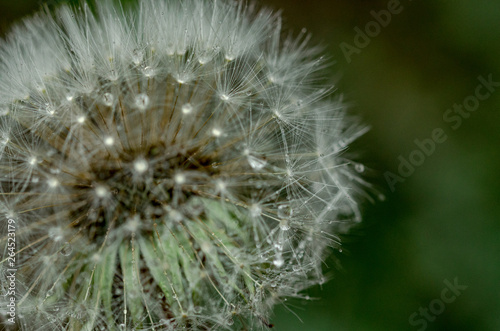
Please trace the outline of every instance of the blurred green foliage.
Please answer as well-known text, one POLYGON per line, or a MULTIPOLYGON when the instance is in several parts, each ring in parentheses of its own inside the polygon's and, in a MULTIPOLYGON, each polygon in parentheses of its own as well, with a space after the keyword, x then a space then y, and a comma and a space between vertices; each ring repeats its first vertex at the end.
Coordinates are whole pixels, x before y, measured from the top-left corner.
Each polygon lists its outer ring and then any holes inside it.
MULTIPOLYGON (((360 330, 423 330, 422 324, 410 325, 410 316, 440 298, 446 280, 468 286, 453 302, 444 304, 444 311, 427 322, 426 330, 500 330, 500 183, 499 122, 500 89, 485 101, 454 131, 443 119, 444 112, 474 93, 480 75, 500 82, 500 2, 488 0, 470 1, 400 0, 401 12, 392 16, 391 21, 370 39, 370 43, 347 61, 340 46, 343 42, 354 46, 355 26, 364 30, 367 23, 375 20, 371 11, 379 12, 396 0, 334 0, 262 0, 261 3, 274 9, 283 9, 286 25, 295 32, 306 26, 315 42, 325 45, 326 52, 335 61, 330 74, 332 78, 338 77, 338 90, 352 106, 352 112, 359 115, 372 129, 351 149, 365 151, 358 158, 370 166, 365 176, 387 195, 385 201, 364 205, 364 223, 344 240, 344 251, 324 263, 333 273, 333 279, 322 286, 309 290, 310 297, 319 299, 306 302, 290 300, 277 310, 273 322, 276 330, 299 331, 360 330), (429 138, 435 128, 442 128, 448 137, 403 183, 397 183, 393 193, 383 178, 386 170, 398 175, 399 156, 406 158, 417 148, 413 140, 429 138)), ((2 1, 0 5, 0 34, 4 35, 11 22, 39 8, 40 2, 30 0, 2 1)))

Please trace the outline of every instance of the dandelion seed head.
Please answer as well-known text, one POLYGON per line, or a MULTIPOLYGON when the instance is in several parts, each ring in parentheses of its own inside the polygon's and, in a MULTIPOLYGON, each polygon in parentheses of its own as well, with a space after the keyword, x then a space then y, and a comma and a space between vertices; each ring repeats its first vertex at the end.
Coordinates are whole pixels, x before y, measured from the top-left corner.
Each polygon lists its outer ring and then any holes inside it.
POLYGON ((308 46, 306 31, 294 37, 284 31, 280 15, 243 1, 176 0, 138 1, 136 5, 125 6, 106 0, 73 8, 65 6, 38 14, 18 24, 0 45, 0 212, 21 224, 17 237, 19 250, 19 273, 23 290, 17 305, 20 329, 33 325, 48 330, 168 329, 175 330, 262 329, 268 327, 273 306, 289 297, 303 298, 303 289, 324 282, 322 263, 329 247, 340 248, 339 236, 361 219, 358 204, 366 189, 362 176, 366 167, 346 159, 350 144, 367 130, 346 114, 344 105, 331 88, 322 85, 325 66, 318 47, 308 46))

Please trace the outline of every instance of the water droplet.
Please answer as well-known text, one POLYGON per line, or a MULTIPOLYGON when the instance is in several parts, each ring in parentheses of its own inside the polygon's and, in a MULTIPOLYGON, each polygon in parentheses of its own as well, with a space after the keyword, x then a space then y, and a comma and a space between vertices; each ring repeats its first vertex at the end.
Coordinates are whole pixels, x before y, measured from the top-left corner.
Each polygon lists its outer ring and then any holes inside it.
POLYGON ((53 295, 54 293, 53 289, 49 289, 46 294, 46 297, 49 297, 53 295))
POLYGON ((213 129, 212 130, 212 135, 215 137, 220 137, 222 135, 222 131, 220 129, 216 128, 215 128, 213 129))
POLYGON ((61 241, 63 238, 63 233, 61 229, 57 227, 55 228, 51 228, 48 233, 49 237, 50 238, 55 241, 61 241))
POLYGON ((281 230, 284 231, 288 231, 290 228, 290 224, 289 226, 288 220, 283 219, 281 220, 279 225, 281 230))
POLYGON ((196 314, 200 314, 202 312, 203 308, 200 306, 195 306, 193 309, 193 310, 196 314))
POLYGON ((135 105, 139 110, 144 111, 148 106, 150 101, 148 95, 141 93, 142 94, 138 94, 135 98, 135 105))
POLYGON ((106 187, 102 186, 98 186, 95 188, 95 192, 98 198, 104 198, 108 196, 109 192, 106 187))
POLYGON ((266 166, 267 162, 265 159, 259 158, 255 156, 249 155, 248 154, 247 159, 249 164, 252 168, 256 170, 260 170, 266 166))
POLYGON ((58 187, 60 183, 59 182, 56 178, 50 178, 47 182, 47 183, 50 188, 54 188, 58 187))
POLYGON ((283 266, 284 262, 283 258, 281 257, 283 256, 278 256, 274 259, 273 263, 275 266, 279 268, 279 267, 283 266))
POLYGON ((250 215, 255 218, 255 217, 259 217, 262 213, 262 208, 257 204, 253 204, 250 209, 250 215))
POLYGON ((193 106, 189 103, 187 103, 182 106, 182 113, 184 114, 188 114, 192 112, 193 108, 193 106))
POLYGON ((142 62, 144 55, 143 51, 139 49, 135 49, 133 52, 132 56, 132 60, 134 64, 138 65, 142 62))
POLYGON ((278 217, 282 219, 288 219, 292 217, 293 215, 293 210, 289 204, 282 204, 278 206, 278 217))
POLYGON ((145 76, 149 78, 154 76, 155 74, 155 69, 149 66, 147 66, 143 68, 142 71, 144 75, 145 76))
POLYGON ((60 254, 64 256, 68 256, 72 253, 73 249, 70 243, 68 242, 66 242, 62 248, 60 252, 60 254))
POLYGON ((232 325, 234 324, 234 320, 231 318, 230 317, 227 321, 227 325, 231 326, 232 325))
POLYGON ((114 96, 110 93, 105 93, 103 96, 103 102, 105 105, 110 107, 111 106, 114 104, 114 96))
POLYGON ((54 108, 51 104, 47 103, 45 105, 45 109, 46 113, 50 116, 53 116, 55 113, 56 112, 54 108))
POLYGON ((106 137, 104 139, 104 144, 107 146, 112 146, 114 143, 114 138, 110 136, 106 137))
POLYGON ((141 158, 141 159, 136 160, 134 163, 134 169, 137 173, 141 174, 145 172, 149 167, 147 161, 141 158))
POLYGON ((359 173, 363 173, 365 169, 364 165, 359 163, 355 164, 355 170, 359 173))

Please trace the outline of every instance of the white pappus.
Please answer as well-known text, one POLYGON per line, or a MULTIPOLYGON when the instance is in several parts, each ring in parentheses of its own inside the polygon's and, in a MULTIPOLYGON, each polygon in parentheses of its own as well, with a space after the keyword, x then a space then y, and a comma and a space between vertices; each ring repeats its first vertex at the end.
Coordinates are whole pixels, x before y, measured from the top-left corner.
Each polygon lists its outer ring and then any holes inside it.
MULTIPOLYGON (((196 0, 172 1, 138 1, 137 5, 126 6, 107 0, 72 8, 68 6, 40 13, 15 26, 0 47, 0 174, 1 248, 6 247, 6 218, 17 221, 17 324, 23 330, 138 330, 245 330, 269 328, 272 307, 287 297, 303 297, 301 291, 324 280, 322 264, 329 247, 340 248, 339 235, 361 219, 357 202, 367 185, 360 176, 363 167, 344 158, 348 145, 367 130, 345 115, 345 105, 321 75, 326 65, 318 47, 308 46, 309 35, 304 31, 294 37, 283 32, 280 15, 244 2, 196 0)), ((0 264, 2 270, 7 269, 5 253, 0 264)), ((6 323, 6 311, 2 311, 1 322, 6 323)))

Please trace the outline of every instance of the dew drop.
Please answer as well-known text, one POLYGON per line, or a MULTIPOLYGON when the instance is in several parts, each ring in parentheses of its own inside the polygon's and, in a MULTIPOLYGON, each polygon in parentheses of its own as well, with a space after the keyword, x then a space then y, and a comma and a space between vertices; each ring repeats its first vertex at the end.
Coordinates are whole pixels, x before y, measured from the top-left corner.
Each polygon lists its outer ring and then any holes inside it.
POLYGON ((133 52, 132 56, 132 60, 134 64, 138 65, 142 62, 144 55, 143 51, 139 49, 135 49, 133 52))
POLYGON ((279 268, 279 267, 283 266, 284 262, 283 258, 281 256, 277 256, 274 260, 273 263, 275 266, 279 268))
POLYGON ((55 113, 56 112, 53 106, 48 103, 45 104, 45 109, 46 113, 50 116, 53 116, 55 113))
POLYGON ((60 228, 56 227, 58 228, 51 228, 48 233, 49 237, 50 238, 55 241, 57 242, 62 240, 63 238, 63 233, 60 228))
POLYGON ((278 206, 278 217, 282 219, 288 219, 292 217, 293 215, 293 210, 290 206, 289 204, 282 204, 278 206))
POLYGON ((111 106, 114 104, 114 96, 110 93, 105 93, 103 97, 103 102, 105 105, 110 107, 111 106))
POLYGON ((142 159, 137 159, 134 163, 134 169, 137 173, 141 174, 145 172, 149 167, 147 161, 141 158, 142 159))
POLYGON ((250 215, 255 218, 255 217, 259 217, 262 213, 262 211, 261 207, 257 204, 253 204, 250 209, 250 215))
POLYGON ((96 195, 100 198, 104 198, 107 197, 109 192, 108 191, 105 187, 101 186, 97 186, 95 190, 96 195))
POLYGON ((363 173, 365 169, 364 165, 359 163, 355 164, 355 170, 359 173, 363 173))
POLYGON ((281 230, 284 231, 288 231, 290 228, 290 226, 287 220, 281 220, 279 225, 281 230))
POLYGON ((54 188, 58 187, 60 183, 59 182, 56 178, 52 178, 50 179, 49 179, 47 183, 50 188, 54 188))
POLYGON ((145 76, 149 78, 154 76, 155 74, 155 69, 149 66, 147 66, 143 68, 142 71, 144 75, 145 76))
POLYGON ((215 137, 220 137, 222 135, 222 131, 220 129, 216 128, 215 128, 213 129, 212 130, 212 135, 215 137))
POLYGON ((135 98, 135 102, 134 100, 135 105, 139 110, 143 111, 148 107, 149 103, 149 98, 146 94, 142 93, 140 94, 138 94, 135 98))
POLYGON ((256 170, 260 170, 266 166, 267 162, 265 159, 260 158, 250 155, 248 155, 247 158, 249 164, 252 168, 256 170))
POLYGON ((114 138, 110 136, 106 137, 104 139, 104 144, 107 146, 112 146, 114 143, 114 138))
POLYGON ((193 108, 193 106, 189 103, 187 103, 182 106, 182 113, 185 114, 190 114, 192 112, 193 108))
POLYGON ((72 253, 73 249, 70 243, 68 242, 66 242, 62 248, 60 252, 60 254, 64 256, 68 256, 72 253))
POLYGON ((38 159, 34 156, 30 158, 28 162, 31 166, 33 166, 37 164, 38 163, 38 159))
POLYGON ((231 318, 227 320, 227 325, 231 326, 232 325, 234 324, 234 320, 231 318))

